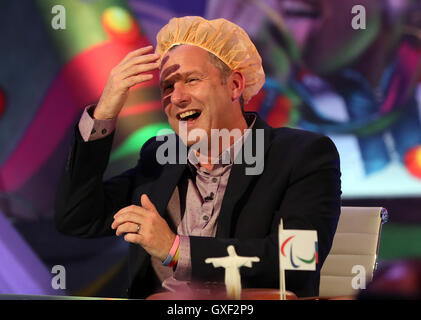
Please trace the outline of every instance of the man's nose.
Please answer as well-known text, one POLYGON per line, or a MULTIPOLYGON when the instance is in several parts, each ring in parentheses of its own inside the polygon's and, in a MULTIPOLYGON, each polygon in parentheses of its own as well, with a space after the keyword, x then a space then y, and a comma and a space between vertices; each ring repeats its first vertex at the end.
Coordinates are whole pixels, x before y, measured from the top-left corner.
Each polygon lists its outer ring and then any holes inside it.
POLYGON ((178 83, 174 85, 173 91, 171 94, 171 103, 177 106, 182 107, 186 107, 190 102, 190 96, 186 90, 184 84, 178 83))

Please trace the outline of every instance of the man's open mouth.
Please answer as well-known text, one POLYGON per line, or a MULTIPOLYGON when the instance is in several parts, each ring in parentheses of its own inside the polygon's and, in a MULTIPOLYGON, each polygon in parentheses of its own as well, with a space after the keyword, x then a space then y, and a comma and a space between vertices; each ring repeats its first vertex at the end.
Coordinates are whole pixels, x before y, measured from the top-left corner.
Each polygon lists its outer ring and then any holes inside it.
POLYGON ((188 111, 187 111, 180 113, 177 115, 177 119, 181 121, 192 121, 196 119, 201 115, 201 111, 197 110, 190 110, 188 111))

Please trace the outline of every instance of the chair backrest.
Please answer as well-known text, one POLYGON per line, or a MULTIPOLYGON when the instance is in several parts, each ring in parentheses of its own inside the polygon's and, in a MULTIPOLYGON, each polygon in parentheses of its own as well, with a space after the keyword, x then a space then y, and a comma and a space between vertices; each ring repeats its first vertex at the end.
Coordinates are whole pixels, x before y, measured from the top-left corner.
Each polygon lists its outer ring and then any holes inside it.
POLYGON ((380 240, 382 224, 388 221, 388 216, 387 210, 381 207, 342 207, 341 212, 331 250, 324 263, 321 272, 319 292, 319 296, 323 297, 332 296, 344 296, 353 295, 358 292, 358 285, 362 283, 354 280, 354 290, 353 286, 353 279, 357 276, 365 275, 366 284, 372 280, 373 274, 376 267, 376 263, 380 240))

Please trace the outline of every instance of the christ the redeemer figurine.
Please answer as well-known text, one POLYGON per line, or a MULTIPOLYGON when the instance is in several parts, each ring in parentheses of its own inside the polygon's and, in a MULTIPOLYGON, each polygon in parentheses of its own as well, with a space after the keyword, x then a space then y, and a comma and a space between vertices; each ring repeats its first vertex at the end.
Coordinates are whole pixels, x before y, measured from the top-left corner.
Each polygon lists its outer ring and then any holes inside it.
POLYGON ((229 298, 239 300, 241 299, 241 278, 239 269, 244 266, 251 268, 252 266, 252 262, 258 262, 261 260, 257 257, 248 257, 238 256, 235 250, 234 246, 230 245, 227 249, 229 256, 225 257, 211 258, 207 258, 204 263, 212 263, 214 267, 225 267, 225 283, 227 295, 229 298))

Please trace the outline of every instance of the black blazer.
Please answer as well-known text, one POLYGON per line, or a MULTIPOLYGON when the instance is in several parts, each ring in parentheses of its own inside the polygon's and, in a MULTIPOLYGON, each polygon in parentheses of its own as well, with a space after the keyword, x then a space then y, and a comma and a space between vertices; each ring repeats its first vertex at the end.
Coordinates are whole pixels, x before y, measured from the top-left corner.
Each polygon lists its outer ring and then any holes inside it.
MULTIPOLYGON (((255 140, 257 129, 264 129, 264 143, 263 172, 258 175, 245 175, 246 163, 233 164, 217 225, 216 238, 191 236, 192 280, 202 282, 224 280, 224 270, 205 263, 207 257, 227 256, 227 246, 233 244, 239 255, 260 257, 260 263, 253 263, 253 268, 241 268, 242 287, 267 288, 279 288, 278 225, 282 216, 285 229, 303 229, 318 230, 319 262, 316 272, 304 271, 286 271, 286 288, 300 296, 317 296, 318 292, 321 266, 330 250, 340 211, 340 170, 338 153, 330 138, 311 132, 288 128, 272 128, 257 116, 250 138, 255 140)), ((103 174, 107 166, 113 139, 113 134, 96 141, 84 142, 76 128, 75 138, 57 194, 55 220, 57 229, 64 234, 82 237, 97 237, 116 234, 111 228, 113 216, 119 209, 132 204, 139 205, 140 194, 147 193, 161 215, 165 213, 170 197, 187 170, 187 164, 159 164, 156 159, 156 150, 164 142, 151 138, 142 148, 137 166, 103 183, 103 174)), ((131 244, 129 259, 130 297, 145 297, 153 292, 156 282, 153 276, 149 254, 140 246, 131 244)))

